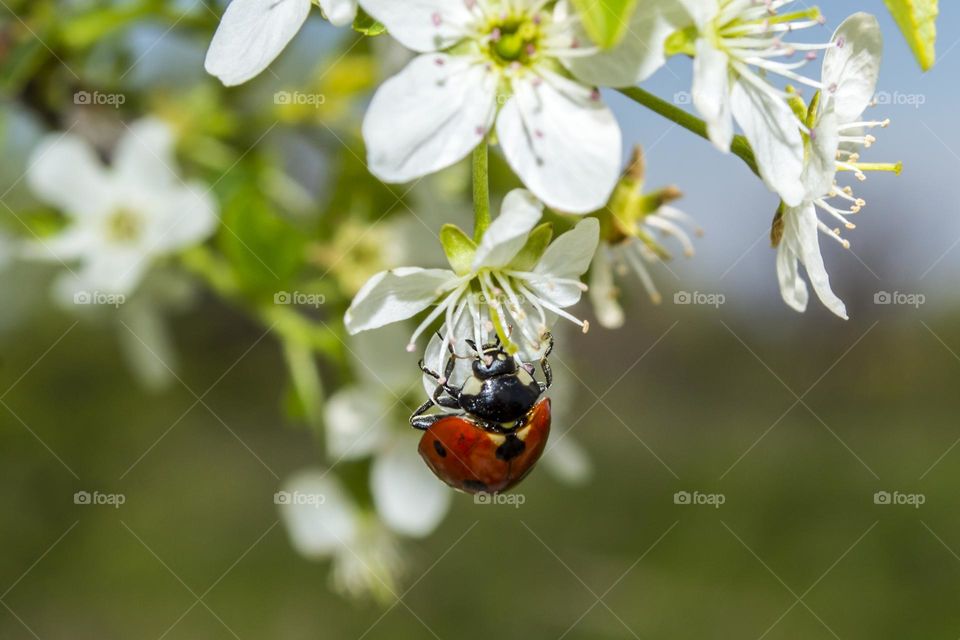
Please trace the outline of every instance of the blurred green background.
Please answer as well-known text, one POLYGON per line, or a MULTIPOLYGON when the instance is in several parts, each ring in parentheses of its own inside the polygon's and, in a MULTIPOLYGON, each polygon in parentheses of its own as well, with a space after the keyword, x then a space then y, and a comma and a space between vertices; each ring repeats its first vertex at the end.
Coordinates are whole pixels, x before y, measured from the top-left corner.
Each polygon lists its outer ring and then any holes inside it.
POLYGON ((864 314, 842 327, 786 315, 766 331, 728 311, 650 312, 615 339, 597 332, 563 350, 555 366, 558 375, 579 377, 575 406, 553 437, 571 427, 595 459, 595 481, 580 490, 562 487, 541 471, 523 484, 523 506, 480 506, 459 495, 451 517, 428 540, 408 547, 412 562, 401 603, 387 609, 344 600, 327 590, 326 566, 306 562, 291 550, 272 501, 278 478, 313 462, 308 433, 284 428, 275 415, 283 369, 275 347, 259 328, 211 303, 177 322, 185 385, 155 398, 142 393, 120 365, 111 335, 71 323, 55 317, 6 338, 3 361, 6 412, 2 433, 5 511, 0 566, 5 584, 2 638, 19 638, 37 637, 298 638, 671 637, 867 638, 952 637, 960 623, 955 591, 960 577, 960 523, 957 519, 956 382, 960 368, 960 332, 954 315, 864 314), (125 493, 122 507, 73 505, 75 490, 125 493), (875 491, 922 493, 922 507, 874 504, 875 491), (722 507, 674 504, 675 491, 724 495, 722 507), (197 407, 195 399, 228 371, 197 407))
MULTIPOLYGON (((555 417, 553 438, 574 435, 593 459, 594 476, 587 486, 568 488, 540 469, 522 484, 523 505, 477 505, 469 496, 457 495, 452 513, 430 537, 402 547, 407 567, 395 605, 349 600, 330 591, 328 563, 306 561, 291 548, 273 494, 292 472, 319 464, 314 434, 284 417, 289 375, 276 337, 236 306, 201 288, 197 305, 171 320, 180 378, 160 394, 145 391, 124 363, 121 326, 81 320, 47 304, 49 273, 14 267, 0 273, 0 506, 0 639, 97 638, 419 638, 957 638, 960 634, 959 387, 960 307, 957 295, 960 131, 956 126, 959 6, 942 2, 940 62, 922 76, 879 1, 838 0, 826 6, 832 24, 858 8, 880 13, 889 46, 882 87, 888 96, 924 96, 924 102, 884 104, 894 123, 877 146, 880 159, 905 161, 902 178, 873 177, 861 191, 871 204, 853 235, 855 256, 831 245, 823 251, 836 288, 853 317, 844 324, 815 305, 802 317, 781 306, 766 236, 776 202, 733 158, 722 158, 706 144, 612 96, 628 141, 646 145, 652 186, 677 183, 688 195, 680 204, 707 229, 696 258, 656 274, 667 303, 655 308, 628 279, 628 326, 564 338, 554 358, 554 372, 567 382, 572 407, 555 417), (722 292, 727 300, 719 308, 673 304, 674 291, 722 292), (922 307, 873 304, 881 291, 925 294, 922 307), (124 494, 123 506, 76 505, 77 491, 124 494), (677 504, 677 492, 720 498, 722 506, 677 504), (877 504, 876 492, 922 499, 923 505, 877 504)), ((135 32, 100 35, 80 71, 86 87, 114 88, 116 59, 135 68, 121 85, 134 96, 130 110, 158 111, 239 153, 265 141, 221 191, 236 195, 234 182, 255 191, 263 168, 283 165, 310 187, 308 227, 329 242, 349 211, 364 226, 394 199, 363 173, 355 131, 360 104, 336 100, 321 114, 278 114, 262 107, 274 89, 312 69, 332 57, 317 16, 268 78, 245 93, 225 93, 202 73, 202 53, 216 24, 214 6, 174 25, 178 3, 147 2, 171 11, 135 32), (349 207, 351 191, 369 197, 358 213, 349 207), (339 156, 318 160, 311 145, 339 156)), ((47 113, 5 130, 4 144, 28 149, 37 131, 65 125, 47 113)), ((689 61, 673 61, 647 87, 666 97, 689 88, 689 61)), ((369 89, 369 61, 345 58, 327 84, 369 89)), ((210 140, 187 139, 193 172, 216 175, 234 156, 198 162, 210 140)), ((416 211, 433 228, 460 214, 441 199, 416 211)), ((3 113, 50 99, 28 82, 29 92, 3 96, 3 113)), ((42 70, 68 97, 75 83, 50 60, 42 70)), ((0 27, 9 28, 19 14, 0 1, 0 27)), ((5 158, 0 174, 7 185, 23 171, 5 158)), ((330 388, 344 376, 328 363, 323 370, 330 388)), ((22 189, 0 198, 17 208, 22 189)), ((55 17, 57 3, 33 4, 55 17)))

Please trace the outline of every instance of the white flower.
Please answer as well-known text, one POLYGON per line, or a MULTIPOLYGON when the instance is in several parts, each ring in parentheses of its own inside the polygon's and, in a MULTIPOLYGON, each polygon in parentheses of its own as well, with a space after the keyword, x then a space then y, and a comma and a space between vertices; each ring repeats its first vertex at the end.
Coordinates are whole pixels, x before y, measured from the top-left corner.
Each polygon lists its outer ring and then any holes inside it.
POLYGON ((174 169, 174 134, 167 125, 156 119, 149 118, 135 122, 117 144, 111 167, 103 167, 92 145, 72 133, 53 134, 41 141, 34 153, 26 179, 39 198, 63 211, 70 221, 59 234, 30 244, 25 252, 28 257, 64 263, 79 262, 79 269, 64 275, 55 288, 69 299, 79 291, 127 295, 135 289, 154 259, 201 242, 213 232, 217 223, 216 203, 203 185, 194 182, 184 183, 174 169))
POLYGON ((686 257, 694 256, 693 242, 684 227, 690 227, 697 236, 703 232, 689 216, 668 204, 683 196, 678 188, 672 186, 648 193, 644 191, 646 168, 642 147, 637 145, 627 170, 616 189, 606 209, 596 214, 601 218, 602 238, 591 266, 590 297, 600 325, 610 329, 622 327, 626 318, 619 303, 619 292, 614 275, 625 275, 630 268, 636 273, 654 304, 659 304, 662 298, 654 283, 647 265, 667 262, 673 257, 657 237, 673 237, 679 242, 686 257))
POLYGON ((315 470, 299 473, 285 484, 281 509, 294 546, 301 554, 314 559, 332 557, 334 585, 340 590, 356 596, 369 592, 383 600, 395 597, 394 581, 403 567, 399 551, 400 536, 422 538, 434 531, 448 512, 453 493, 436 478, 420 458, 417 444, 421 434, 408 424, 409 409, 405 400, 419 391, 419 385, 410 383, 419 373, 397 344, 400 325, 352 339, 349 346, 358 383, 340 389, 327 400, 324 410, 327 455, 334 465, 370 458, 369 489, 374 509, 360 509, 332 473, 315 470))
POLYGON ((410 426, 407 419, 409 410, 404 401, 411 394, 410 381, 420 373, 396 345, 402 338, 400 326, 354 338, 351 342, 351 353, 354 358, 358 383, 339 390, 330 397, 324 409, 327 455, 336 462, 372 458, 370 486, 377 513, 387 526, 396 533, 414 537, 425 537, 438 526, 449 509, 451 492, 437 480, 419 457, 417 446, 421 434, 410 426))
POLYGON ((683 0, 694 19, 699 33, 689 52, 694 55, 693 103, 707 123, 710 138, 721 151, 728 151, 734 136, 734 120, 739 124, 755 153, 761 175, 768 187, 777 193, 788 206, 800 205, 806 192, 801 182, 804 154, 801 124, 788 105, 788 93, 769 84, 768 76, 775 75, 793 82, 821 89, 823 85, 796 72, 816 56, 816 51, 832 48, 833 44, 791 44, 781 41, 784 34, 823 24, 818 9, 804 9, 784 14, 777 13, 795 0, 683 0), (802 58, 797 62, 786 61, 799 53, 802 58))
POLYGON ((585 219, 547 246, 552 233, 548 224, 537 226, 542 214, 542 204, 527 191, 519 189, 507 194, 502 205, 502 212, 487 229, 478 245, 455 227, 445 227, 444 235, 452 248, 445 245, 453 270, 406 267, 382 272, 371 278, 356 296, 345 316, 346 329, 352 334, 408 319, 432 306, 436 305, 415 330, 407 348, 413 351, 417 339, 436 319, 444 317, 444 341, 459 348, 464 339, 471 338, 479 345, 485 343, 487 335, 495 332, 513 352, 522 351, 527 361, 544 348, 543 340, 554 314, 566 318, 586 330, 589 325, 563 310, 577 303, 586 288, 579 277, 587 271, 598 242, 599 223, 593 218, 585 219), (512 343, 518 337, 519 347, 512 343))
POLYGON ((837 29, 832 39, 835 44, 824 56, 821 83, 824 89, 813 109, 811 127, 812 133, 811 158, 806 168, 805 185, 808 191, 825 193, 833 183, 837 170, 853 172, 861 181, 866 178, 858 163, 861 149, 870 147, 876 141, 872 135, 865 135, 864 130, 889 126, 890 120, 877 121, 863 120, 862 116, 873 100, 879 76, 883 47, 882 35, 877 19, 870 14, 858 13, 846 19, 837 29))
POLYGON ((859 149, 873 145, 874 137, 863 133, 865 129, 888 126, 889 121, 862 120, 862 114, 871 103, 876 88, 883 46, 879 24, 874 16, 858 12, 839 26, 832 40, 836 45, 826 52, 823 63, 822 82, 825 89, 810 106, 811 132, 803 181, 806 191, 803 202, 797 207, 783 206, 773 240, 778 241, 777 270, 782 296, 789 306, 801 312, 806 309, 809 296, 807 286, 799 272, 799 265, 803 264, 816 294, 827 308, 841 318, 847 319, 846 306, 832 291, 820 249, 818 231, 849 248, 849 242, 841 237, 839 228, 831 229, 817 214, 818 209, 847 229, 856 228, 847 218, 861 210, 867 203, 854 195, 851 187, 838 187, 835 180, 838 171, 851 172, 860 180, 866 179, 864 171, 881 170, 899 172, 900 164, 864 164, 859 162, 859 149), (842 204, 834 204, 830 200, 839 200, 842 204))
POLYGON ((656 236, 673 237, 679 242, 686 257, 691 257, 695 254, 692 240, 682 225, 692 227, 697 235, 701 233, 695 222, 686 214, 671 206, 663 205, 651 213, 644 215, 628 235, 618 242, 600 244, 592 264, 590 284, 590 298, 600 324, 608 328, 620 328, 624 323, 624 313, 618 301, 619 291, 615 282, 615 275, 625 275, 629 268, 635 272, 653 303, 658 304, 663 300, 651 276, 647 265, 663 264, 671 259, 671 254, 657 241, 656 236))
MULTIPOLYGON (((302 27, 308 15, 312 4, 312 0, 233 0, 224 13, 207 54, 205 65, 207 72, 219 78, 224 85, 232 86, 244 83, 261 73, 273 62, 302 27)), ((357 15, 357 0, 318 0, 321 9, 332 24, 339 26, 351 23, 357 15)))
POLYGON ((450 166, 465 157, 495 129, 507 162, 528 188, 547 205, 565 212, 584 213, 603 207, 618 178, 622 140, 618 124, 594 87, 570 78, 563 70, 575 59, 597 53, 581 41, 577 16, 568 13, 566 2, 559 2, 551 13, 543 0, 420 0, 411 3, 394 0, 365 0, 364 8, 387 27, 402 44, 420 53, 404 70, 383 84, 374 96, 363 125, 370 171, 386 182, 406 182, 450 166))
POLYGON ((294 548, 305 557, 316 560, 332 558, 332 581, 335 588, 342 593, 356 597, 371 594, 381 601, 389 601, 397 598, 396 579, 402 568, 402 562, 396 538, 373 513, 361 509, 340 482, 328 471, 313 469, 299 472, 288 480, 277 495, 281 515, 294 548))

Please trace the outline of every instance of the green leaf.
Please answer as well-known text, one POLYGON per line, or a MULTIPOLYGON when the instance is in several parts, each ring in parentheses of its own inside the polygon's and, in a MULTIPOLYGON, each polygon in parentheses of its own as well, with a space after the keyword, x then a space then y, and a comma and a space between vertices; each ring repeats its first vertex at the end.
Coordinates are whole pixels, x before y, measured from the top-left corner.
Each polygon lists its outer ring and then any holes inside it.
POLYGON ((288 290, 292 281, 304 264, 307 239, 301 231, 274 212, 272 207, 253 182, 249 186, 239 189, 225 202, 222 217, 223 227, 219 234, 219 246, 231 265, 239 281, 241 288, 249 293, 270 297, 276 292, 288 290))
POLYGON ((357 16, 353 24, 353 29, 363 35, 372 37, 381 35, 386 32, 386 27, 377 21, 363 10, 359 8, 357 16))
POLYGON ((149 16, 155 8, 148 2, 135 2, 119 6, 110 6, 103 8, 98 8, 70 18, 63 23, 60 33, 61 40, 68 46, 74 48, 86 48, 116 32, 126 27, 136 20, 149 16))
POLYGON ((608 49, 616 45, 626 33, 632 16, 638 5, 638 0, 572 0, 582 18, 584 27, 591 39, 603 49, 608 49))
POLYGON ((926 71, 933 67, 936 57, 935 49, 936 39, 936 20, 939 14, 938 0, 885 0, 886 5, 896 21, 923 70, 926 71))
POLYGON ((511 267, 520 271, 528 271, 534 268, 546 250, 553 236, 553 227, 552 223, 547 222, 539 225, 531 232, 524 246, 518 253, 511 262, 511 267))
POLYGON ((470 272, 477 247, 473 240, 460 228, 452 224, 445 224, 440 232, 440 240, 451 267, 457 275, 464 275, 470 272))

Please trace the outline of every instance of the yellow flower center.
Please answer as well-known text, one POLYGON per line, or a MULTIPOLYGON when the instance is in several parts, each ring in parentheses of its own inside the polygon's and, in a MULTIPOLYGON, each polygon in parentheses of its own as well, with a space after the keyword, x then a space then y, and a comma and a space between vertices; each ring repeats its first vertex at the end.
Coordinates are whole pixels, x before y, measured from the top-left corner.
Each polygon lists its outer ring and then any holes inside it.
POLYGON ((142 219, 135 213, 126 209, 118 209, 107 218, 107 237, 112 241, 120 243, 127 243, 135 241, 140 235, 142 231, 142 219))

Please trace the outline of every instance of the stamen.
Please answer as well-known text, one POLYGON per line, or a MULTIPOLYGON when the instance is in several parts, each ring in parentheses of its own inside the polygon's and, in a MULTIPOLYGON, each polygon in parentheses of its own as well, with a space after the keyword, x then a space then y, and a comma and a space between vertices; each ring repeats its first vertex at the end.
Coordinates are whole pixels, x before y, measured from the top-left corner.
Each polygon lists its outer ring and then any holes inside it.
POLYGON ((662 296, 657 289, 651 276, 644 262, 644 258, 637 250, 637 241, 631 241, 630 246, 624 247, 622 252, 625 258, 640 279, 650 298, 653 303, 658 305, 662 303, 662 296))
POLYGON ((469 283, 464 283, 447 296, 418 326, 412 335, 406 348, 408 352, 413 352, 416 348, 416 341, 429 325, 446 310, 448 306, 456 303, 462 295, 469 285, 469 283))

